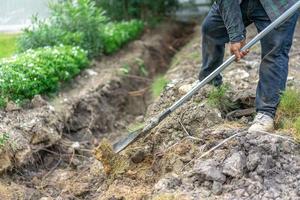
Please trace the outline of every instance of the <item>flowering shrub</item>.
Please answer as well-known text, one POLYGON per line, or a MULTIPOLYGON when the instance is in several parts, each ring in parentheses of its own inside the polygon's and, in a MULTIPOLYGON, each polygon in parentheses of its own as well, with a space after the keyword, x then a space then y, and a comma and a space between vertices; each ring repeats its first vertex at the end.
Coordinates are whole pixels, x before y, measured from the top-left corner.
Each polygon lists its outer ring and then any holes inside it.
POLYGON ((67 0, 51 3, 49 7, 52 15, 46 21, 37 19, 35 16, 32 21, 32 27, 25 29, 19 40, 19 47, 21 51, 31 48, 37 48, 47 46, 53 46, 61 44, 75 46, 79 46, 83 49, 88 51, 89 57, 97 56, 102 53, 103 46, 102 45, 101 36, 100 38, 102 27, 107 23, 108 19, 104 14, 103 9, 96 7, 94 2, 90 0, 67 0))
POLYGON ((130 41, 138 37, 142 32, 144 28, 144 24, 142 21, 136 20, 132 20, 128 22, 110 23, 105 26, 104 25, 103 35, 104 51, 106 54, 110 54, 115 52, 125 44, 130 41))
POLYGON ((143 30, 144 24, 142 21, 134 20, 127 22, 109 23, 109 19, 104 14, 103 9, 95 6, 95 2, 91 0, 74 0, 76 1, 67 0, 62 2, 50 4, 51 15, 47 21, 39 20, 36 16, 32 20, 32 27, 25 29, 18 42, 20 51, 24 51, 28 49, 32 49, 47 46, 55 46, 60 44, 76 46, 80 46, 82 49, 87 50, 90 58, 97 56, 104 52, 108 54, 115 52, 129 41, 139 36, 143 30))
POLYGON ((38 94, 44 94, 54 92, 59 88, 60 82, 69 80, 80 72, 81 69, 85 68, 88 64, 87 52, 78 47, 64 46, 58 46, 54 47, 45 47, 34 50, 30 50, 7 59, 2 59, 0 62, 0 101, 3 103, 12 100, 18 103, 25 99, 29 99, 38 94))

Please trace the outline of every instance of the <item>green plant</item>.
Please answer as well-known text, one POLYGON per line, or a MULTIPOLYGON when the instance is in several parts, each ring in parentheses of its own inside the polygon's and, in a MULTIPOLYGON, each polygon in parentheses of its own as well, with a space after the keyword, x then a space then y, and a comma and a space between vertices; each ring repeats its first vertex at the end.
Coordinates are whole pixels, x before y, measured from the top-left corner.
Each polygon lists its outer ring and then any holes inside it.
POLYGON ((164 89, 165 87, 169 82, 164 76, 160 75, 161 76, 157 76, 154 80, 151 86, 152 96, 155 98, 159 96, 164 89))
POLYGON ((131 67, 129 64, 124 64, 120 69, 121 74, 124 75, 128 75, 130 73, 131 67))
POLYGON ((300 115, 295 121, 293 125, 295 129, 294 136, 294 138, 298 141, 300 141, 300 115))
POLYGON ((277 113, 279 114, 277 115, 281 115, 284 117, 293 118, 300 114, 300 91, 289 89, 283 93, 281 97, 280 102, 277 113))
POLYGON ((299 90, 291 89, 287 89, 281 96, 280 103, 278 107, 275 120, 275 124, 277 128, 281 128, 290 131, 293 135, 296 140, 300 141, 300 92, 299 90))
POLYGON ((90 0, 66 0, 62 2, 54 3, 49 5, 51 11, 51 15, 47 21, 43 21, 33 18, 32 27, 25 30, 19 42, 21 51, 31 48, 35 48, 47 46, 51 46, 61 44, 79 46, 83 49, 88 51, 89 56, 92 57, 99 55, 102 51, 103 45, 102 47, 101 35, 104 24, 108 21, 107 17, 104 15, 104 11, 100 8, 96 7, 94 2, 90 0))
POLYGON ((225 113, 226 113, 235 108, 236 107, 235 103, 231 101, 227 94, 228 94, 229 90, 229 85, 226 85, 226 84, 219 87, 213 87, 213 89, 209 92, 208 97, 208 103, 210 106, 218 108, 221 111, 225 113))
POLYGON ((102 35, 102 38, 104 46, 104 51, 106 54, 110 54, 115 52, 128 42, 138 37, 142 32, 144 28, 144 25, 142 21, 134 20, 127 22, 114 23, 110 23, 105 26, 104 27, 102 35))
POLYGON ((0 149, 4 147, 4 145, 8 142, 9 138, 9 135, 7 133, 3 133, 1 134, 0 135, 0 149))
POLYGON ((56 46, 62 44, 66 45, 83 46, 83 33, 79 32, 69 32, 55 26, 47 24, 45 21, 41 21, 35 17, 31 20, 33 25, 29 28, 24 29, 18 41, 18 47, 21 52, 25 51, 28 49, 33 49, 46 46, 56 46))
POLYGON ((38 48, 35 50, 28 50, 11 58, 0 60, 0 94, 2 101, 6 102, 11 100, 19 103, 25 99, 29 99, 38 94, 45 94, 56 91, 59 88, 60 82, 67 81, 79 73, 84 68, 88 65, 88 60, 86 51, 83 50, 78 47, 64 46, 38 48))

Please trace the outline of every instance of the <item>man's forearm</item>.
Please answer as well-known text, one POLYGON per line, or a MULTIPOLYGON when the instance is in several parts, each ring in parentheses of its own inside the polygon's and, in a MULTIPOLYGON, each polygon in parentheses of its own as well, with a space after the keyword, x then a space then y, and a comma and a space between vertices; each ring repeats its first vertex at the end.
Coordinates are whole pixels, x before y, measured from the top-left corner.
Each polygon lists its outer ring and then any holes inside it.
POLYGON ((216 3, 218 4, 220 13, 223 19, 226 28, 229 35, 229 38, 231 42, 239 42, 245 39, 245 33, 246 35, 245 27, 243 22, 242 15, 240 7, 239 0, 217 0, 216 3))

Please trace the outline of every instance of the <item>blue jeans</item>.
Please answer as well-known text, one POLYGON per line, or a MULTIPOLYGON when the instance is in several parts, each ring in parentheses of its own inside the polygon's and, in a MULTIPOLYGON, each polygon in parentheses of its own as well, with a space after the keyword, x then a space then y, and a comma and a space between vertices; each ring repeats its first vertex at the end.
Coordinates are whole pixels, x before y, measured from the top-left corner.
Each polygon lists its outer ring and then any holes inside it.
MULTIPOLYGON (((256 94, 256 108, 257 112, 261 112, 273 117, 275 116, 276 110, 280 100, 281 93, 285 90, 288 73, 289 52, 293 41, 293 36, 299 13, 296 13, 277 28, 272 31, 261 40, 261 62, 259 72, 259 81, 256 94)), ((202 25, 202 58, 203 56, 202 65, 199 75, 199 80, 203 79, 218 67, 223 62, 225 47, 225 43, 229 43, 229 37, 223 21, 218 10, 218 5, 214 4, 211 9, 208 15, 205 19, 202 25)), ((247 26, 254 23, 258 31, 259 32, 266 28, 271 22, 259 0, 243 0, 241 6, 244 25, 247 26)), ((222 76, 218 75, 212 82, 216 86, 222 85, 222 76)))

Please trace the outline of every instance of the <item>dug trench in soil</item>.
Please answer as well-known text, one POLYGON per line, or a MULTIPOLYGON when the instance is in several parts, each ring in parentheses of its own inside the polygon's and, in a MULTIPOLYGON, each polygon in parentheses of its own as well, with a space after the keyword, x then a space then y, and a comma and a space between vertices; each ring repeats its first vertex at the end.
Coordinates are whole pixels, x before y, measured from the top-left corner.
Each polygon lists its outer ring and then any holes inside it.
MULTIPOLYGON (((212 87, 207 86, 153 130, 145 137, 141 138, 120 154, 112 154, 110 145, 106 140, 95 150, 96 158, 102 161, 106 179, 99 189, 100 193, 99 200, 114 199, 138 200, 143 199, 166 200, 192 200, 207 199, 211 200, 220 199, 230 200, 237 199, 292 199, 300 199, 300 145, 291 138, 288 133, 283 134, 279 132, 250 134, 246 131, 252 119, 249 114, 233 121, 229 121, 222 116, 221 110, 210 105, 207 100, 212 87), (233 138, 211 152, 205 153, 231 137, 233 138)), ((166 75, 168 79, 172 81, 158 100, 147 109, 146 121, 151 119, 186 93, 196 79, 201 58, 198 52, 201 43, 199 37, 200 33, 196 33, 194 39, 176 55, 171 66, 166 75)), ((253 99, 258 78, 258 70, 260 59, 260 46, 255 46, 244 61, 234 64, 223 72, 224 81, 230 85, 231 91, 228 95, 232 101, 237 101, 244 108, 253 108, 253 99)), ((298 25, 291 54, 290 65, 290 76, 288 85, 297 87, 299 82, 299 72, 297 72, 297 61, 300 57, 297 48, 300 29, 298 25)), ((250 38, 257 33, 252 25, 247 31, 250 38)))
POLYGON ((2 175, 0 182, 0 199, 56 199, 97 199, 100 191, 97 191, 106 179, 103 175, 101 164, 92 157, 92 150, 104 136, 109 136, 111 142, 126 132, 128 125, 137 119, 141 121, 148 105, 151 101, 149 89, 152 78, 158 74, 163 73, 167 70, 173 55, 185 44, 189 41, 194 30, 194 25, 171 22, 160 24, 155 30, 147 30, 141 39, 133 42, 115 55, 104 57, 100 60, 94 60, 92 66, 70 83, 66 84, 57 97, 53 99, 37 96, 22 109, 10 102, 5 111, 1 111, 1 131, 10 135, 9 141, 0 153, 1 166, 0 171, 2 175))

